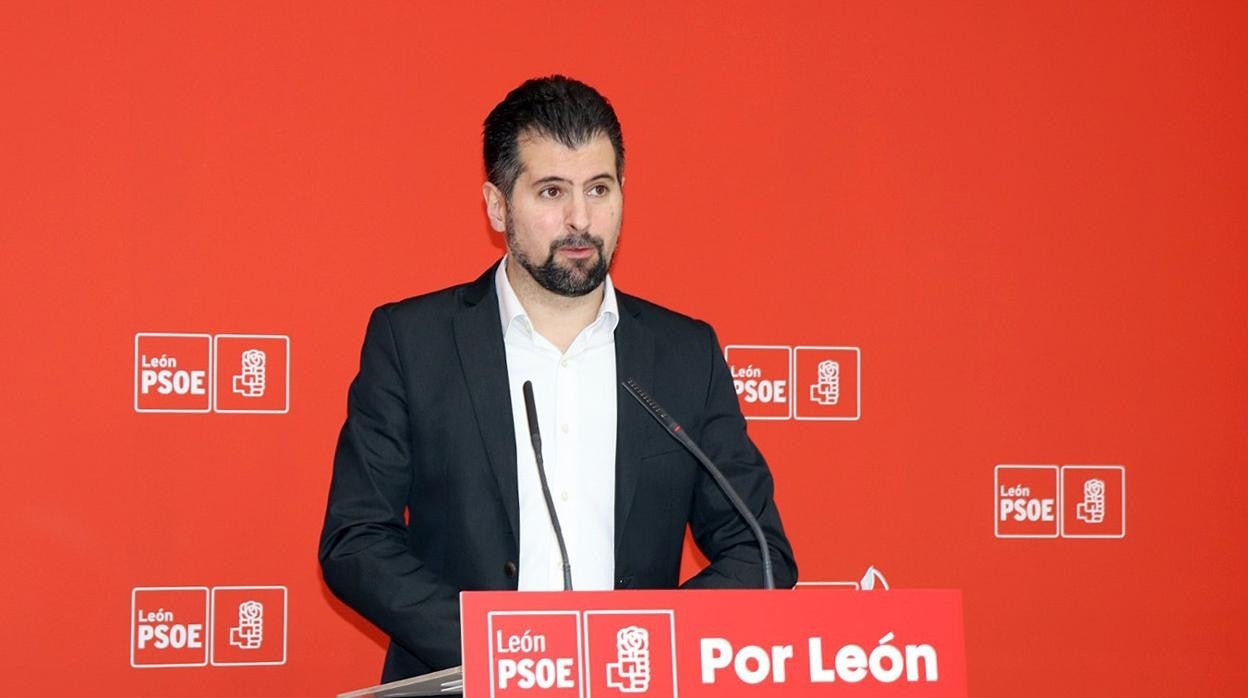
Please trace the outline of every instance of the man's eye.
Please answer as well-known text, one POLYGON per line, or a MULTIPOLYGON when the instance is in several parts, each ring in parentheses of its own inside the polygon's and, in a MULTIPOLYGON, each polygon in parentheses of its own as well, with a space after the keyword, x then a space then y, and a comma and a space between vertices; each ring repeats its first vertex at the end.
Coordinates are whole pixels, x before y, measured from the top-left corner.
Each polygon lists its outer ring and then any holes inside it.
POLYGON ((558 197, 560 194, 560 190, 556 187, 545 187, 539 192, 539 196, 543 198, 552 199, 558 197))
POLYGON ((609 188, 604 184, 598 184, 591 188, 590 194, 594 196, 606 196, 609 192, 609 188))

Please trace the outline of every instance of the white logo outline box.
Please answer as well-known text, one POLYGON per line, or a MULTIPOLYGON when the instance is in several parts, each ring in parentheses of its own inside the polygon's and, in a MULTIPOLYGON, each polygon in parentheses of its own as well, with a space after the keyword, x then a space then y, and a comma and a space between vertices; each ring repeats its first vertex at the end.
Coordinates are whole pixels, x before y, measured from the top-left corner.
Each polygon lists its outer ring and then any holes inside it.
POLYGON ((540 610, 536 611, 487 611, 487 656, 489 664, 490 698, 496 698, 497 681, 495 675, 495 667, 494 646, 493 642, 494 632, 493 617, 498 616, 529 616, 564 615, 573 616, 575 620, 576 636, 576 648, 578 663, 578 677, 577 694, 583 698, 585 694, 585 663, 581 660, 583 643, 581 611, 573 610, 540 610))
POLYGON ((215 406, 215 341, 211 334, 199 333, 136 332, 134 336, 134 375, 133 408, 136 413, 189 413, 202 414, 211 413, 215 406), (201 338, 208 341, 208 365, 206 371, 206 379, 213 388, 207 393, 208 403, 206 409, 187 409, 139 408, 140 380, 140 361, 139 344, 141 337, 201 338))
POLYGON ((1067 469, 1076 470, 1118 470, 1121 475, 1121 534, 1068 534, 1065 529, 1065 502, 1064 497, 1059 496, 1060 507, 1059 522, 1059 532, 1061 537, 1067 539, 1121 539, 1125 538, 1127 526, 1126 487, 1125 465, 1063 465, 1059 474, 1059 493, 1064 486, 1064 473, 1067 469))
POLYGON ((787 355, 786 366, 788 372, 787 385, 789 389, 788 412, 786 416, 750 416, 743 414, 747 421, 787 421, 793 418, 796 402, 793 391, 794 361, 794 352, 792 347, 787 345, 766 345, 734 344, 724 346, 723 352, 725 361, 729 366, 729 370, 731 375, 731 364, 729 360, 729 351, 733 349, 754 350, 773 350, 784 349, 787 355))
MULTIPOLYGON (((679 686, 676 655, 675 615, 673 609, 602 609, 598 610, 585 610, 579 622, 584 625, 580 635, 583 639, 581 661, 583 672, 589 672, 589 616, 594 615, 666 615, 669 619, 670 643, 671 652, 672 684, 673 690, 671 698, 678 698, 679 686)), ((583 682, 584 693, 584 698, 592 698, 592 682, 583 682)))
POLYGON ((212 411, 221 414, 285 414, 289 412, 290 406, 290 379, 291 359, 290 340, 289 335, 229 334, 217 334, 212 336, 212 352, 211 357, 214 370, 211 380, 212 384, 212 398, 211 403, 212 411), (285 392, 283 404, 284 408, 280 410, 266 409, 223 409, 219 407, 217 398, 218 384, 215 373, 218 343, 221 338, 232 339, 262 339, 266 340, 281 339, 285 345, 285 379, 284 386, 285 392))
POLYGON ((208 666, 211 649, 211 627, 212 619, 211 614, 210 591, 208 587, 202 586, 172 586, 168 587, 133 587, 131 591, 130 630, 130 668, 140 669, 192 667, 199 667, 208 666), (205 637, 204 662, 200 663, 142 664, 135 664, 137 617, 137 594, 141 591, 204 591, 205 617, 205 637))
POLYGON ((993 506, 994 537, 998 539, 1056 539, 1061 536, 1063 515, 1061 511, 1062 497, 1062 479, 1059 465, 998 464, 994 467, 993 492, 992 502, 993 506), (1000 534, 1000 471, 1002 467, 1018 469, 1043 470, 1052 470, 1055 477, 1055 506, 1058 510, 1053 534, 1000 534))
POLYGON ((209 665, 214 666, 272 666, 285 665, 287 661, 289 593, 285 585, 262 585, 258 586, 213 586, 210 592, 211 600, 210 611, 216 611, 216 591, 221 590, 229 591, 250 590, 281 590, 283 602, 282 614, 283 624, 283 630, 282 657, 280 661, 250 662, 217 662, 215 655, 215 634, 216 630, 214 614, 210 612, 208 619, 209 626, 208 633, 208 649, 209 665))
POLYGON ((802 350, 819 350, 826 351, 830 350, 853 351, 855 355, 856 407, 855 415, 851 417, 803 417, 798 414, 798 398, 799 394, 794 387, 791 411, 793 419, 799 421, 860 421, 862 412, 862 352, 860 347, 850 346, 823 346, 795 345, 791 354, 790 385, 795 387, 797 375, 797 364, 798 352, 802 350))

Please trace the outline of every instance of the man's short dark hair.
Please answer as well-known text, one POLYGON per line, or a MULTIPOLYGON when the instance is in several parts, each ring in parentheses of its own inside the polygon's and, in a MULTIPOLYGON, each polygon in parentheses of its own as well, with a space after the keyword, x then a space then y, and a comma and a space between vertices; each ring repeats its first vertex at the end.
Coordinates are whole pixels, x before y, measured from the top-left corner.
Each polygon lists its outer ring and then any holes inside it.
POLYGON ((600 134, 608 137, 615 151, 617 179, 622 180, 624 161, 624 149, 621 126, 609 101, 588 84, 560 75, 530 79, 508 93, 505 99, 493 108, 484 123, 484 156, 487 178, 509 199, 522 168, 518 153, 520 136, 529 133, 556 140, 569 148, 579 148, 600 134))

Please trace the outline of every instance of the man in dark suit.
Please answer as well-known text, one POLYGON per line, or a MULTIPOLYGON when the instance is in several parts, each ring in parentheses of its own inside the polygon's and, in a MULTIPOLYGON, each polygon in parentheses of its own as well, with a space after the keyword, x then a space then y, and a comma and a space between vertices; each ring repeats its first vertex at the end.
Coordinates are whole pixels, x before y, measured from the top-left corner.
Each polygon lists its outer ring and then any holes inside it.
POLYGON ((711 564, 684 585, 689 588, 762 586, 758 548, 749 530, 709 476, 618 384, 631 377, 652 393, 722 469, 760 522, 771 551, 778 587, 793 586, 798 572, 773 499, 773 483, 767 465, 748 437, 725 361, 711 326, 614 290, 608 271, 622 221, 624 152, 619 123, 607 100, 585 84, 557 76, 523 83, 492 111, 485 123, 486 205, 491 225, 507 239, 507 257, 472 283, 382 306, 370 319, 338 446, 320 550, 324 579, 335 594, 391 636, 383 682, 460 664, 458 595, 461 590, 563 589, 553 529, 540 491, 520 386, 531 380, 538 399, 546 469, 565 533, 575 589, 676 588, 686 525, 711 564))

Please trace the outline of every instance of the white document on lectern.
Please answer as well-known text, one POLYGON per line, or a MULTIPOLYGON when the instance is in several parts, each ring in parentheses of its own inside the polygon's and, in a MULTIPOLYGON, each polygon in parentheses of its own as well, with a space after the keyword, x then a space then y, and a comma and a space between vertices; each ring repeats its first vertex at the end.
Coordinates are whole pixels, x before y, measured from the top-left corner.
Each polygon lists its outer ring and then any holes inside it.
POLYGON ((401 698, 433 696, 462 696, 463 684, 462 665, 451 668, 389 683, 339 694, 337 698, 401 698))

